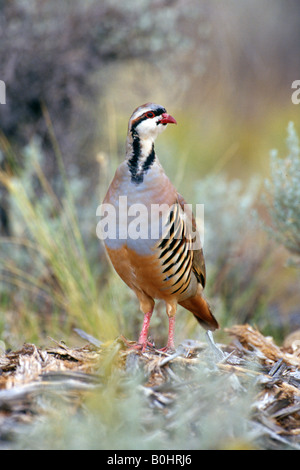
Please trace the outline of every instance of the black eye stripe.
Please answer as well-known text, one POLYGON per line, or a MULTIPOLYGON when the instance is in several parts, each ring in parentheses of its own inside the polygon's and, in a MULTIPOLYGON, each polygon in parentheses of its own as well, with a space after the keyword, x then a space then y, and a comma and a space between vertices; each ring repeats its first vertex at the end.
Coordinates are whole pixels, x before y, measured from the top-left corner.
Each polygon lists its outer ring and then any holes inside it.
POLYGON ((143 121, 147 119, 151 119, 156 116, 158 116, 164 113, 166 113, 166 109, 164 108, 159 108, 155 109, 147 111, 140 116, 140 117, 135 119, 132 123, 131 127, 131 131, 134 131, 139 124, 143 121), (155 114, 151 117, 146 115, 151 113, 155 114))
POLYGON ((156 116, 158 116, 166 112, 165 108, 158 108, 158 109, 147 111, 140 117, 143 118, 152 118, 156 116))

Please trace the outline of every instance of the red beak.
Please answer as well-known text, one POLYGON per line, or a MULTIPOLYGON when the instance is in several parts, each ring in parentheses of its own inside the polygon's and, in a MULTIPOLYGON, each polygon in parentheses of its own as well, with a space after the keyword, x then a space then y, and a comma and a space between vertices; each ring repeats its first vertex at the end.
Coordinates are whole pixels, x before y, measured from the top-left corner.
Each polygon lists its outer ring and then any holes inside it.
POLYGON ((176 120, 170 115, 166 113, 163 113, 162 116, 162 120, 161 118, 160 123, 165 124, 172 123, 177 124, 176 120))

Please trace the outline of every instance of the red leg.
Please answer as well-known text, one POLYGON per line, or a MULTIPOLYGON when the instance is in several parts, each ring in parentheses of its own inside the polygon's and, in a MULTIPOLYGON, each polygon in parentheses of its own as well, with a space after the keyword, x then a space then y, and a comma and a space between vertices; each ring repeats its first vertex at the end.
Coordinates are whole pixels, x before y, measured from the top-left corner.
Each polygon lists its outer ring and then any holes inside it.
POLYGON ((150 322, 153 311, 153 308, 152 310, 145 314, 142 329, 139 338, 137 345, 131 346, 135 349, 143 350, 141 351, 144 352, 147 346, 154 346, 149 342, 147 341, 150 322))
POLYGON ((168 337, 167 346, 161 349, 160 350, 160 351, 165 352, 172 350, 174 351, 175 350, 174 339, 175 318, 175 314, 174 316, 169 317, 169 326, 168 337))

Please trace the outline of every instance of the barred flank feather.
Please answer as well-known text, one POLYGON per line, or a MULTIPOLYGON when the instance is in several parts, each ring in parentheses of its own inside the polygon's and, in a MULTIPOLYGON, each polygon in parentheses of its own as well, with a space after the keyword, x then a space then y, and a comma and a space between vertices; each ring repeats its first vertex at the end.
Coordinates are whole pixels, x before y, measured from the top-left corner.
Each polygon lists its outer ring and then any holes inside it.
POLYGON ((172 294, 178 293, 182 294, 186 291, 190 284, 193 258, 193 252, 190 248, 191 242, 190 236, 186 232, 186 226, 181 215, 181 209, 178 203, 174 203, 169 218, 169 224, 166 225, 167 229, 165 236, 158 244, 159 254, 159 258, 162 262, 162 271, 165 276, 164 282, 172 279, 172 294))

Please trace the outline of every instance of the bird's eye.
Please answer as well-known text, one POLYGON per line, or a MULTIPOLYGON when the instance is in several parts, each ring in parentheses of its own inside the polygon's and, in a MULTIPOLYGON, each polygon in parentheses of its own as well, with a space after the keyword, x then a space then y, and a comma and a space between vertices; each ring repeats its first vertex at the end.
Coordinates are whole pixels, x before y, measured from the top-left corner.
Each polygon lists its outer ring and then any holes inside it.
POLYGON ((155 117, 155 113, 153 112, 147 112, 146 115, 147 118, 151 118, 155 117))

